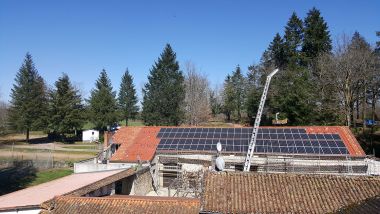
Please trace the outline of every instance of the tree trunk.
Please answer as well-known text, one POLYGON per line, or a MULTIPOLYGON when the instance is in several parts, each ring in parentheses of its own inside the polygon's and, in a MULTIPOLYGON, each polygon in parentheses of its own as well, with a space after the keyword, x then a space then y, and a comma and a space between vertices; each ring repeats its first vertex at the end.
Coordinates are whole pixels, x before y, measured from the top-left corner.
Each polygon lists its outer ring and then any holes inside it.
POLYGON ((376 96, 376 92, 375 94, 374 90, 372 90, 372 113, 371 111, 372 116, 372 120, 375 121, 375 117, 376 105, 376 100, 377 102, 376 96))
POLYGON ((346 124, 349 128, 351 125, 351 114, 349 109, 347 109, 346 114, 346 124))
POLYGON ((357 99, 355 103, 356 103, 356 119, 359 120, 360 118, 360 110, 359 99, 357 99))
MULTIPOLYGON (((354 117, 352 118, 353 126, 356 130, 357 127, 357 122, 359 119, 360 112, 359 111, 359 100, 357 100, 355 101, 356 111, 356 117, 354 117)), ((354 109, 351 110, 354 111, 354 109)))
POLYGON ((30 139, 29 133, 30 131, 28 127, 26 130, 26 142, 29 143, 29 137, 30 139))
POLYGON ((349 116, 350 114, 349 119, 350 117, 349 124, 350 124, 349 127, 353 126, 352 125, 353 120, 354 122, 354 102, 351 101, 349 107, 349 116))
POLYGON ((126 126, 128 126, 128 117, 125 117, 126 122, 126 126))

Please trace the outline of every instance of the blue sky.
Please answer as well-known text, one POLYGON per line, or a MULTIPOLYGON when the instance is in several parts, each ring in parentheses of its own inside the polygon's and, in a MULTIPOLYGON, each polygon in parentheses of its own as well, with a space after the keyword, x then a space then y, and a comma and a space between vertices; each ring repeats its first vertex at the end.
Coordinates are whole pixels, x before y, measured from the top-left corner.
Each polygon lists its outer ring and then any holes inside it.
POLYGON ((28 50, 32 55, 37 69, 49 85, 53 84, 63 72, 67 73, 75 84, 81 89, 84 96, 88 97, 101 70, 106 68, 115 90, 119 88, 121 76, 128 66, 133 78, 141 100, 141 89, 146 81, 150 69, 161 53, 166 43, 170 43, 177 54, 178 60, 181 66, 187 61, 192 61, 209 78, 212 85, 221 84, 226 75, 234 70, 238 63, 245 72, 250 64, 258 62, 262 54, 277 32, 283 33, 284 28, 293 10, 303 19, 313 6, 318 8, 327 22, 333 40, 341 33, 351 34, 357 30, 373 45, 377 39, 374 32, 380 30, 380 1, 357 1, 339 0, 303 1, 299 0, 257 1, 144 1, 96 1, 74 0, 58 1, 0 0, 0 99, 8 102, 15 75, 22 63, 25 55, 28 50))

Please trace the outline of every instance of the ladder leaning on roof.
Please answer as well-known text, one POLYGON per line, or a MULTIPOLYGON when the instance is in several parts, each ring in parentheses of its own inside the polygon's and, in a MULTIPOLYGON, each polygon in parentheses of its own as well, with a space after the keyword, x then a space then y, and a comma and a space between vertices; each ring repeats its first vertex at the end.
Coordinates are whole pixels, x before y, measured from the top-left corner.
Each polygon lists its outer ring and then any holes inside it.
POLYGON ((253 130, 249 144, 248 150, 245 161, 244 167, 244 171, 250 171, 251 160, 252 158, 255 147, 258 130, 260 123, 262 114, 270 83, 271 79, 271 78, 280 70, 276 69, 270 73, 267 77, 262 96, 260 102, 257 114, 256 116, 253 130))

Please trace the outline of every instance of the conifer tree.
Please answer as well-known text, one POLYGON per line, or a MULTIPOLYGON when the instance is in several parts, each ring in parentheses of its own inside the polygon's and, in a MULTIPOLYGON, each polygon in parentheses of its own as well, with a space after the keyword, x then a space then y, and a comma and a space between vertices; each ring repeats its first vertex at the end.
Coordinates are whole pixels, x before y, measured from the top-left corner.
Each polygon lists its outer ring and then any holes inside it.
POLYGON ((232 82, 231 77, 232 76, 228 75, 225 80, 224 84, 223 95, 223 111, 227 118, 227 122, 231 120, 231 115, 234 111, 236 106, 235 101, 235 97, 234 90, 232 82))
POLYGON ((123 117, 126 121, 126 125, 128 126, 128 120, 131 119, 135 119, 139 109, 137 105, 138 100, 137 97, 135 87, 133 83, 133 79, 128 70, 127 68, 126 70, 123 76, 122 75, 122 80, 120 85, 119 96, 118 94, 119 107, 122 113, 123 117))
POLYGON ((330 35, 327 24, 321 15, 319 10, 314 7, 308 13, 305 19, 304 24, 304 37, 302 50, 306 58, 306 63, 309 65, 315 63, 315 59, 321 54, 331 51, 332 47, 330 35))
POLYGON ((278 112, 285 116, 289 119, 288 123, 292 125, 303 125, 312 123, 314 117, 313 113, 315 106, 314 101, 313 103, 312 89, 310 81, 309 73, 306 69, 299 67, 286 70, 280 71, 273 80, 271 93, 270 94, 269 106, 273 114, 278 112))
POLYGON ((32 57, 29 53, 27 53, 24 61, 18 73, 16 74, 15 83, 11 92, 11 102, 9 120, 14 128, 19 131, 25 131, 26 135, 26 141, 29 142, 29 133, 31 130, 44 129, 46 128, 46 121, 47 117, 46 113, 47 107, 47 98, 46 87, 43 78, 39 75, 37 70, 33 62, 32 57))
POLYGON ((247 96, 245 105, 247 113, 248 118, 251 125, 254 125, 254 118, 256 115, 258 108, 262 91, 262 87, 263 77, 265 77, 265 75, 263 75, 263 69, 265 57, 265 51, 262 57, 262 64, 256 65, 252 65, 248 67, 247 83, 246 90, 247 96))
POLYGON ((270 44, 268 50, 269 51, 272 63, 278 68, 281 69, 283 69, 287 63, 287 61, 285 53, 285 46, 284 42, 279 33, 277 33, 274 38, 272 42, 270 44))
POLYGON ((55 89, 50 92, 49 119, 49 127, 54 133, 59 134, 62 138, 62 140, 65 140, 67 134, 74 133, 83 126, 84 113, 84 109, 82 104, 82 100, 78 90, 77 91, 71 83, 69 78, 67 74, 63 74, 55 83, 55 89))
POLYGON ((233 86, 234 103, 235 107, 234 108, 237 112, 237 120, 241 121, 241 112, 242 112, 245 100, 245 88, 246 84, 245 83, 245 79, 241 72, 241 70, 239 64, 236 68, 236 69, 232 74, 231 78, 232 88, 233 86))
POLYGON ((143 91, 143 100, 142 104, 143 108, 142 113, 142 117, 146 125, 179 125, 184 119, 184 115, 183 104, 185 96, 184 81, 184 77, 182 72, 176 59, 176 55, 169 44, 167 44, 163 52, 153 66, 148 77, 148 83, 145 84, 143 91))
POLYGON ((295 65, 299 64, 300 62, 300 57, 301 59, 300 52, 302 47, 303 33, 303 23, 301 19, 300 20, 294 11, 288 22, 285 28, 285 32, 284 39, 285 49, 284 53, 287 58, 288 63, 295 65))
POLYGON ((90 115, 89 115, 91 122, 93 122, 96 127, 102 130, 106 130, 107 126, 111 126, 113 123, 117 122, 117 107, 116 92, 113 90, 110 79, 108 77, 104 68, 95 84, 95 89, 91 90, 91 95, 89 100, 90 108, 90 115))

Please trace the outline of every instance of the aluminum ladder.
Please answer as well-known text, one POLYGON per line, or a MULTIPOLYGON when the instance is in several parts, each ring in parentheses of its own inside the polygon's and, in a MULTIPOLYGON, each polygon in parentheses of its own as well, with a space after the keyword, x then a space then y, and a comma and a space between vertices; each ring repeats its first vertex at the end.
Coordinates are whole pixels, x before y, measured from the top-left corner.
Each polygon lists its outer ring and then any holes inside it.
POLYGON ((260 102, 257 114, 256 116, 253 130, 249 144, 248 151, 245 160, 244 167, 244 171, 250 171, 251 162, 256 142, 258 130, 260 124, 262 113, 264 108, 265 102, 271 79, 279 70, 277 69, 276 69, 270 73, 267 77, 262 96, 260 102))

